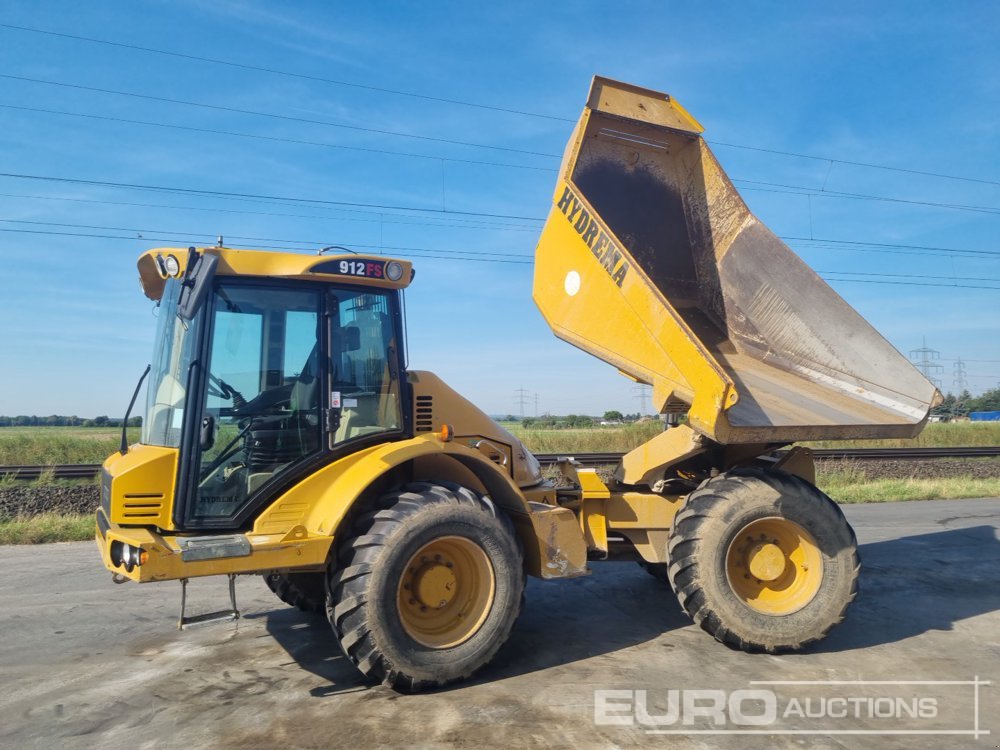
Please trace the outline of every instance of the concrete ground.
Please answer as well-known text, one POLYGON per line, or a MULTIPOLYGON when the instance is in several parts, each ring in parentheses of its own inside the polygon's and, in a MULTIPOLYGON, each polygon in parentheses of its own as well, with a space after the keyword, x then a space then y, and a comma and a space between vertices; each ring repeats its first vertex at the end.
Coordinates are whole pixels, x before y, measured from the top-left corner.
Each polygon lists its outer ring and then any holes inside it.
MULTIPOLYGON (((113 585, 90 543, 0 548, 0 710, 0 748, 118 748, 623 747, 996 747, 1000 741, 1000 499, 885 504, 844 508, 862 544, 861 592, 844 623, 805 654, 774 656, 732 652, 689 623, 669 589, 631 563, 597 563, 591 577, 564 582, 529 582, 526 610, 499 656, 473 682, 433 694, 408 696, 362 682, 331 639, 326 622, 282 606, 257 578, 240 578, 237 588, 244 619, 178 632, 179 584, 113 585), (723 725, 697 715, 697 706, 712 706, 722 695, 723 725), (824 685, 759 685, 750 681, 823 681, 824 685), (906 685, 844 685, 856 680, 907 681, 906 685), (973 730, 978 719, 981 736, 922 734, 973 730), (606 719, 632 720, 632 724, 595 724, 595 711, 606 719), (768 698, 759 691, 770 691, 778 716, 768 717, 768 698), (721 730, 755 732, 747 735, 704 734, 721 730), (670 713, 673 689, 679 710, 678 718, 670 713), (928 685, 913 682, 942 681, 964 684, 928 685), (763 712, 766 725, 748 723, 763 712)), ((217 608, 225 602, 225 579, 194 580, 189 589, 194 608, 217 608)))

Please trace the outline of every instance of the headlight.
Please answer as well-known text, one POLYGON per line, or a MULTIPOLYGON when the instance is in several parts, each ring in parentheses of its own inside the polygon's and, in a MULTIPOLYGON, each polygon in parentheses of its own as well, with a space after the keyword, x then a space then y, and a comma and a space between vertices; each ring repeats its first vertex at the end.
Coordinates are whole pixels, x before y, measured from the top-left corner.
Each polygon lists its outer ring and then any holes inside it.
POLYGON ((172 277, 176 277, 180 271, 178 259, 172 255, 168 255, 164 261, 164 267, 167 274, 172 277))
POLYGON ((124 567, 127 573, 131 573, 136 566, 140 566, 148 560, 148 553, 137 547, 116 540, 111 543, 109 554, 112 564, 116 567, 124 567))
POLYGON ((385 270, 386 276, 390 281, 397 282, 403 277, 403 268, 402 264, 396 261, 391 261, 386 264, 385 270))

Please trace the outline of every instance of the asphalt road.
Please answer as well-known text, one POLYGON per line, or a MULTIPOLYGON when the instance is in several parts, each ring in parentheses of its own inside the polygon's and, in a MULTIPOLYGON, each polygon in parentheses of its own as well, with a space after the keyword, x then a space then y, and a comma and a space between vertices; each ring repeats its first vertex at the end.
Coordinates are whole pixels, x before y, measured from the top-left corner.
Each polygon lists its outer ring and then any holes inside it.
MULTIPOLYGON (((0 748, 77 748, 578 747, 996 747, 1000 742, 1000 498, 856 506, 845 508, 862 544, 862 590, 845 623, 807 653, 777 656, 744 654, 726 649, 688 622, 669 589, 630 563, 600 563, 592 576, 570 582, 529 583, 526 610, 499 657, 470 684, 428 695, 406 696, 362 682, 331 640, 326 622, 282 606, 257 578, 240 578, 237 589, 244 619, 178 632, 179 584, 113 585, 90 543, 0 548, 0 717, 0 748), (926 732, 972 732, 977 724, 983 735, 933 735, 926 732), (810 681, 807 685, 763 685, 758 681, 810 681), (738 730, 750 735, 705 734, 738 730), (895 684, 859 685, 862 680, 895 684)), ((189 589, 194 608, 217 608, 225 601, 225 579, 194 580, 189 589)))

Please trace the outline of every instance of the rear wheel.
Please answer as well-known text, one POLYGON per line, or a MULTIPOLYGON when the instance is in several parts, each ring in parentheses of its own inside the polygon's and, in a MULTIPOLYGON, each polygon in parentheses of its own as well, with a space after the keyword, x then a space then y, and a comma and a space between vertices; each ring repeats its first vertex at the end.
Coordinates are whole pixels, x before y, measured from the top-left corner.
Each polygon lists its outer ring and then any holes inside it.
POLYGON ((325 602, 326 598, 324 573, 291 573, 285 574, 273 573, 263 576, 264 580, 269 589, 283 602, 304 612, 313 613, 321 613, 325 611, 325 602))
POLYGON ((328 616, 346 656, 366 675, 401 690, 414 691, 435 687, 466 678, 489 661, 507 638, 520 611, 523 587, 522 556, 510 520, 489 501, 460 485, 417 483, 378 499, 378 510, 360 517, 339 551, 339 567, 331 574, 328 616))
POLYGON ((821 638, 844 617, 847 607, 856 595, 859 568, 855 535, 837 505, 818 489, 798 477, 778 471, 747 468, 730 471, 709 480, 689 496, 675 520, 668 545, 670 582, 682 605, 695 622, 721 642, 748 651, 794 650, 821 638))

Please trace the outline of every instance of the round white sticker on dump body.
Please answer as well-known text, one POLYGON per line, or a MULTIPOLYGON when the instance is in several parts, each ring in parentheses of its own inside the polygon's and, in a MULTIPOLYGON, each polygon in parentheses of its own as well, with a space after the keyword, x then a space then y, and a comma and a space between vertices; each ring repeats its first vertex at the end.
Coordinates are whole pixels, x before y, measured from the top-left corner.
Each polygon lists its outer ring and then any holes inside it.
POLYGON ((579 273, 574 270, 567 272, 564 282, 564 289, 569 296, 574 296, 579 292, 581 284, 581 279, 579 273))

